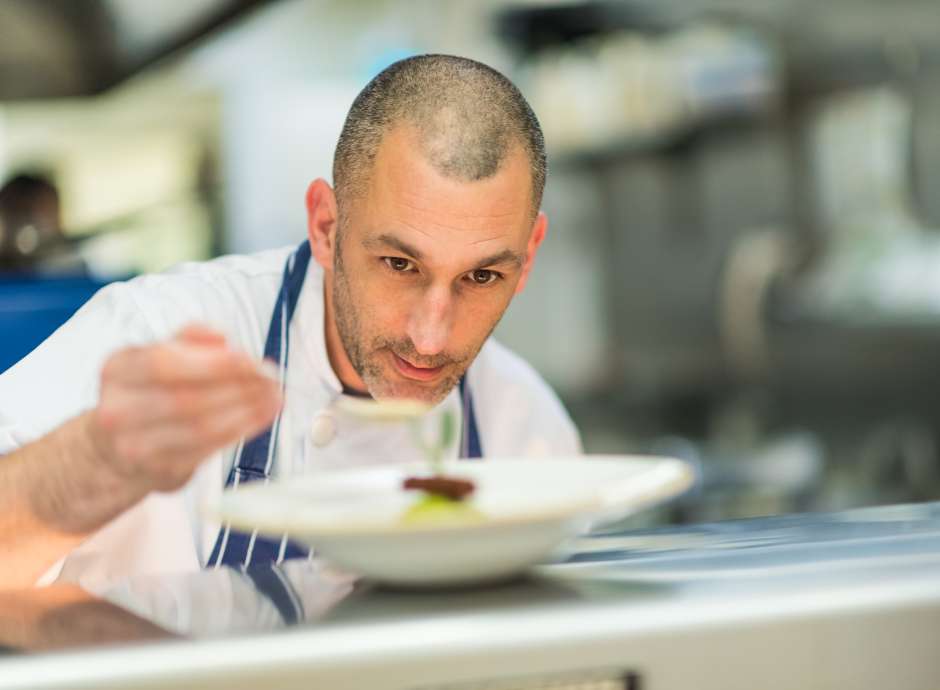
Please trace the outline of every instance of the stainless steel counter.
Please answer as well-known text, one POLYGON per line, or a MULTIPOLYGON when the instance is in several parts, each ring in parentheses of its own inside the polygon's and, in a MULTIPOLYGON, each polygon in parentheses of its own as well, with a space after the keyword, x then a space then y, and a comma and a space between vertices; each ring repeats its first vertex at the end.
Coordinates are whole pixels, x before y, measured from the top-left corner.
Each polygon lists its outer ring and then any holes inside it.
MULTIPOLYGON (((372 689, 489 688, 771 689, 876 688, 937 690, 940 686, 940 505, 928 504, 867 509, 827 515, 800 515, 589 537, 578 541, 559 563, 540 567, 531 579, 482 590, 425 593, 384 591, 367 586, 322 586, 322 572, 293 570, 287 577, 290 594, 303 610, 299 623, 286 626, 292 615, 284 597, 265 590, 264 579, 225 570, 123 588, 105 604, 188 637, 147 643, 0 657, 0 688, 368 688, 372 689), (200 622, 206 615, 227 623, 200 622), (223 611, 226 600, 236 611, 223 611)), ((81 616, 59 619, 57 635, 70 625, 84 633, 94 626, 81 616)))

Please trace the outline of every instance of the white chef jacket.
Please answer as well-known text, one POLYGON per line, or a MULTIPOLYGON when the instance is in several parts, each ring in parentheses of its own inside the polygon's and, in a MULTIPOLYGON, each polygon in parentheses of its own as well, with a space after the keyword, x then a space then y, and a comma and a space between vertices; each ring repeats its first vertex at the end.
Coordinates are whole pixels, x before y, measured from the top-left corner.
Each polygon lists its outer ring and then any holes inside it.
MULTIPOLYGON (((9 453, 97 404, 100 370, 108 355, 125 346, 167 340, 188 323, 199 322, 224 333, 231 346, 260 358, 286 260, 293 246, 249 255, 228 256, 206 262, 183 264, 165 273, 148 275, 104 287, 66 323, 28 356, 0 376, 0 454, 9 453)), ((218 535, 219 523, 202 515, 202 507, 220 495, 234 458, 234 447, 212 454, 182 489, 167 493, 154 492, 88 538, 40 578, 41 585, 56 580, 74 582, 92 591, 100 591, 126 577, 195 570, 204 566, 218 535)), ((371 423, 344 415, 332 409, 343 389, 329 362, 324 339, 323 269, 311 260, 291 327, 291 352, 285 408, 286 425, 297 449, 287 467, 275 463, 274 476, 380 463, 414 461, 420 457, 406 427, 371 423), (329 410, 335 431, 324 445, 314 445, 309 430, 329 410)), ((490 338, 467 373, 484 453, 491 458, 580 454, 580 439, 573 423, 554 393, 527 363, 490 338)), ((441 404, 460 414, 459 392, 455 390, 441 404)))
MULTIPOLYGON (((175 634, 199 638, 239 633, 256 633, 285 627, 289 623, 271 598, 255 584, 247 573, 231 568, 224 568, 157 576, 142 576, 125 579, 100 594, 104 599, 175 634)), ((319 620, 353 592, 356 576, 336 569, 320 560, 294 559, 285 561, 277 566, 278 575, 293 597, 300 623, 319 620)))

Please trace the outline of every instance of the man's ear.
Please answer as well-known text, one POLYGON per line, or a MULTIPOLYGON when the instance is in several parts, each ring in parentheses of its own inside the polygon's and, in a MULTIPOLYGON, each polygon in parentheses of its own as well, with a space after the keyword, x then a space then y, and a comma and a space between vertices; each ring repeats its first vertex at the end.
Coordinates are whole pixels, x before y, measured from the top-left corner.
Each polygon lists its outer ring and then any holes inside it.
POLYGON ((310 243, 312 255, 323 268, 328 270, 332 269, 338 221, 335 193, 328 183, 323 178, 318 178, 309 185, 305 197, 307 213, 308 238, 310 243))
POLYGON ((544 239, 548 224, 547 216, 540 211, 537 216, 532 228, 526 250, 526 259, 523 267, 521 276, 515 290, 515 294, 519 294, 524 288, 533 265, 536 254, 539 247, 544 239))

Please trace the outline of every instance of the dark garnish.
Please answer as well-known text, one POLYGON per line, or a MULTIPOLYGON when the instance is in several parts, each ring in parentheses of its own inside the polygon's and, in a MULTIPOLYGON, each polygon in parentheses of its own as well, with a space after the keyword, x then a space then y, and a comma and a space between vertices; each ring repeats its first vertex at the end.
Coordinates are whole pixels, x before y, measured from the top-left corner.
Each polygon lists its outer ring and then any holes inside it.
POLYGON ((473 482, 469 480, 441 475, 436 475, 429 477, 411 477, 404 479, 403 488, 407 490, 422 490, 429 494, 440 496, 456 501, 460 501, 472 494, 475 488, 473 482))

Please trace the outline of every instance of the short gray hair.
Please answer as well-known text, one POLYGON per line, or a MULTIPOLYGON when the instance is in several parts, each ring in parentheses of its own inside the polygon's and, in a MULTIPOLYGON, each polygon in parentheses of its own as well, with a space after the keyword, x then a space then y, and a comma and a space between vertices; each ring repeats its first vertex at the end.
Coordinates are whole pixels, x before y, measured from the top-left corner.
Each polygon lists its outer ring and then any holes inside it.
POLYGON ((481 63, 465 58, 446 55, 420 55, 396 62, 374 77, 355 99, 345 121, 335 153, 333 168, 334 184, 338 199, 358 196, 363 192, 372 170, 376 153, 385 134, 396 124, 407 123, 416 128, 424 155, 442 175, 466 181, 485 179, 496 173, 513 144, 521 145, 530 162, 533 216, 540 206, 547 168, 543 134, 534 112, 514 84, 499 72, 481 63))

